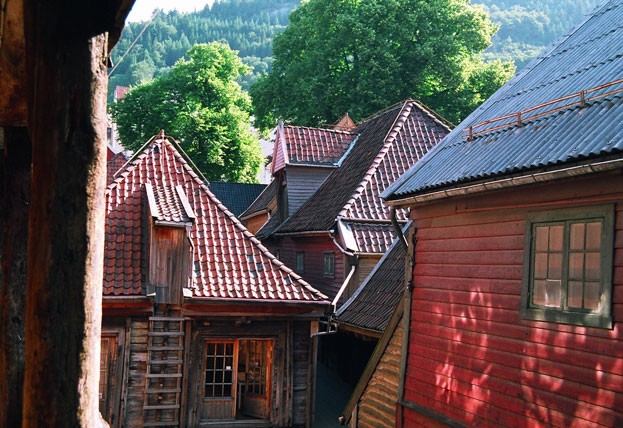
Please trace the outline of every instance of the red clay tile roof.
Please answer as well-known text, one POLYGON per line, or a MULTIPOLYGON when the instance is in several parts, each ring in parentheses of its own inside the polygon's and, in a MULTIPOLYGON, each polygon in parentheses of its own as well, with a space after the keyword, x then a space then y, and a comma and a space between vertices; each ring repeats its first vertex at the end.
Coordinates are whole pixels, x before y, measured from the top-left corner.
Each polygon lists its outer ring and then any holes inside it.
POLYGON ((181 186, 196 217, 189 234, 194 250, 192 289, 192 297, 213 299, 267 300, 276 303, 283 302, 327 304, 327 298, 308 284, 273 256, 235 217, 209 190, 199 175, 195 173, 176 144, 167 138, 154 139, 118 173, 106 191, 106 239, 104 281, 104 295, 141 295, 145 293, 145 282, 141 235, 141 201, 144 196, 146 182, 156 188, 181 186))
POLYGON ((274 172, 289 164, 295 165, 334 166, 348 149, 357 134, 348 131, 303 127, 297 126, 286 126, 277 129, 274 158, 275 159, 274 172))
POLYGON ((129 87, 121 86, 116 86, 114 96, 115 100, 119 100, 124 98, 126 94, 130 91, 130 88, 129 87))
POLYGON ((114 175, 127 161, 126 157, 124 156, 123 152, 119 152, 110 159, 107 163, 107 186, 114 180, 114 175))
POLYGON ((195 216, 190 207, 186 208, 185 206, 188 202, 187 197, 183 192, 182 187, 166 186, 145 184, 148 200, 153 199, 154 205, 153 210, 150 202, 150 210, 151 214, 157 222, 188 223, 192 222, 195 216))
MULTIPOLYGON (((414 100, 407 100, 361 123, 353 132, 359 135, 356 142, 342 161, 341 167, 333 171, 322 185, 303 205, 300 209, 275 230, 276 234, 310 231, 327 230, 332 229, 339 215, 343 220, 354 219, 377 220, 381 223, 390 224, 389 210, 379 194, 416 162, 432 147, 449 132, 448 128, 426 109, 414 100)), ((406 220, 406 211, 398 212, 398 219, 406 220)), ((383 231, 378 231, 378 236, 384 235, 383 231)), ((385 252, 387 245, 379 252, 385 252)), ((363 240, 362 247, 368 246, 363 240)))

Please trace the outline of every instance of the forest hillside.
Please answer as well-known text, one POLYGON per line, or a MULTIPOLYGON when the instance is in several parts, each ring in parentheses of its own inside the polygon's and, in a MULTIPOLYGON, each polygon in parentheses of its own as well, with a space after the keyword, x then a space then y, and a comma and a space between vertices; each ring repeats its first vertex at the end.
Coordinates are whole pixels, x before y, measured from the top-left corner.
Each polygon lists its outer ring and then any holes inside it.
MULTIPOLYGON (((217 0, 211 8, 207 6, 201 11, 185 14, 174 11, 158 15, 111 76, 109 86, 110 95, 116 86, 135 86, 167 72, 194 44, 215 41, 227 42, 232 49, 239 51, 242 61, 252 68, 251 74, 239 79, 244 90, 262 73, 269 71, 272 63, 272 41, 274 36, 288 25, 288 15, 298 4, 300 0, 217 0)), ((493 45, 483 53, 486 60, 498 59, 514 61, 519 70, 540 51, 576 24, 601 1, 599 0, 533 0, 529 2, 522 0, 474 0, 472 4, 481 4, 493 22, 500 26, 492 41, 493 45)), ((112 54, 113 64, 117 64, 121 57, 143 28, 145 23, 128 23, 123 32, 122 37, 112 54)))

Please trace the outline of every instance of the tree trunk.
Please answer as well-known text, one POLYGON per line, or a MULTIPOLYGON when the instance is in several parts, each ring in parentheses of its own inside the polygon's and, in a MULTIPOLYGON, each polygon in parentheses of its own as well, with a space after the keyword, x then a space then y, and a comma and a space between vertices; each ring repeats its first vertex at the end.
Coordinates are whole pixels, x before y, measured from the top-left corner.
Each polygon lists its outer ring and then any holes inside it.
POLYGON ((98 393, 104 236, 105 142, 105 111, 107 80, 107 34, 87 35, 81 32, 84 22, 70 23, 64 15, 72 13, 56 3, 32 0, 25 5, 25 31, 28 69, 31 85, 28 122, 33 156, 31 200, 29 218, 27 290, 26 305, 26 352, 23 409, 23 427, 92 427, 105 426, 98 409, 98 393))
POLYGON ((0 143, 0 327, 0 391, 0 427, 19 427, 22 423, 22 402, 24 370, 24 319, 26 295, 27 250, 28 232, 28 216, 30 193, 31 147, 26 128, 21 127, 7 127, 0 130, 4 135, 4 148, 0 143))

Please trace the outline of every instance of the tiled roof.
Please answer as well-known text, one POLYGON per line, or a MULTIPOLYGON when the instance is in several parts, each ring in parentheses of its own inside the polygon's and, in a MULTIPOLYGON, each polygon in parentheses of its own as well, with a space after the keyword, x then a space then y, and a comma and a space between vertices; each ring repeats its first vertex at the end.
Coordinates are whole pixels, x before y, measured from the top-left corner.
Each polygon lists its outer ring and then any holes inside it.
POLYGON ((209 188, 212 192, 232 213, 238 217, 251 205, 267 186, 266 184, 244 183, 214 182, 209 182, 209 188))
POLYGON ((278 213, 276 213, 256 232, 255 236, 259 239, 262 240, 270 236, 277 227, 279 226, 280 222, 278 213))
POLYGON ((147 192, 147 197, 149 201, 151 215, 157 222, 186 223, 191 223, 196 216, 188 205, 188 200, 182 188, 164 185, 157 185, 153 188, 150 183, 145 183, 145 187, 147 192))
MULTIPOLYGON (((344 219, 367 219, 389 224, 389 209, 380 197, 380 193, 426 153, 438 141, 449 132, 448 128, 414 100, 407 100, 361 123, 353 132, 359 134, 356 142, 342 161, 341 167, 333 171, 322 185, 299 210, 276 229, 274 233, 286 233, 325 230, 332 228, 339 215, 344 219)), ((399 212, 399 219, 406 220, 405 212, 399 212)), ((378 252, 385 252, 386 246, 378 252)))
POLYGON ((474 181, 553 166, 568 164, 609 154, 620 154, 623 150, 623 99, 620 94, 606 94, 623 88, 623 0, 613 0, 600 7, 584 22, 543 52, 519 74, 504 85, 468 117, 420 162, 411 169, 383 195, 389 199, 400 199, 405 196, 421 194, 474 181), (619 83, 586 94, 586 107, 581 107, 579 95, 572 99, 558 101, 546 106, 542 104, 615 81, 619 83), (489 120, 505 116, 513 115, 505 120, 477 128, 473 131, 486 131, 469 141, 466 137, 465 129, 489 120), (516 125, 516 113, 535 108, 522 116, 522 127, 516 125), (508 125, 502 129, 492 130, 498 124, 508 125), (544 115, 533 119, 524 118, 540 114, 544 115))
POLYGON ((119 152, 110 159, 107 163, 107 186, 114 180, 114 175, 127 161, 126 157, 124 156, 123 152, 119 152))
POLYGON ((277 192, 279 184, 278 180, 273 179, 270 184, 265 187, 264 189, 257 197, 239 217, 244 218, 252 215, 266 209, 271 201, 277 196, 277 192))
POLYGON ((403 294, 404 289, 405 257, 405 248, 396 240, 355 293, 343 304, 337 312, 337 322, 350 325, 358 328, 379 333, 383 331, 387 325, 403 294))
POLYGON ((391 245, 395 238, 395 234, 394 229, 391 223, 379 223, 344 221, 344 225, 350 229, 357 244, 358 248, 358 252, 365 253, 384 253, 391 245))
POLYGON ((275 149, 283 153, 276 153, 274 157, 277 161, 275 165, 275 171, 288 164, 327 166, 335 165, 349 148, 352 141, 356 138, 356 134, 348 131, 292 126, 283 126, 277 130, 275 149))
POLYGON ((236 218, 212 193, 183 157, 183 153, 175 143, 167 138, 159 138, 153 140, 122 169, 106 190, 106 240, 104 282, 104 295, 140 295, 145 293, 141 233, 141 201, 147 182, 154 188, 181 187, 196 218, 189 231, 194 254, 191 292, 193 297, 215 299, 237 299, 246 301, 265 300, 275 302, 299 302, 326 303, 326 297, 313 288, 273 256, 236 218))

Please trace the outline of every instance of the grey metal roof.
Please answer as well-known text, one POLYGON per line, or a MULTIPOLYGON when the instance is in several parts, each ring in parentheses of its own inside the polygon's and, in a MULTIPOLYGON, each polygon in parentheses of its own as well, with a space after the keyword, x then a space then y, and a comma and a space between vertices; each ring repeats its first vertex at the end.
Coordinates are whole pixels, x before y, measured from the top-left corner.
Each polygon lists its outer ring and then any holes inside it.
MULTIPOLYGON (((504 85, 460 124, 421 160, 383 193, 382 197, 391 200, 491 177, 496 177, 528 170, 574 162, 603 155, 618 154, 623 150, 623 93, 612 94, 587 102, 585 107, 563 107, 580 99, 565 100, 535 109, 525 116, 545 114, 541 117, 523 122, 523 126, 511 125, 516 119, 512 118, 478 128, 474 132, 502 124, 510 124, 505 129, 493 130, 476 136, 470 141, 465 138, 467 128, 485 121, 526 110, 550 101, 623 78, 623 0, 612 0, 599 7, 582 23, 547 49, 522 72, 504 85), (546 113, 560 107, 561 111, 546 113)), ((623 81, 614 85, 591 92, 587 97, 602 96, 611 91, 623 89, 623 81)))

